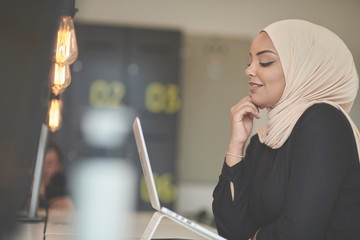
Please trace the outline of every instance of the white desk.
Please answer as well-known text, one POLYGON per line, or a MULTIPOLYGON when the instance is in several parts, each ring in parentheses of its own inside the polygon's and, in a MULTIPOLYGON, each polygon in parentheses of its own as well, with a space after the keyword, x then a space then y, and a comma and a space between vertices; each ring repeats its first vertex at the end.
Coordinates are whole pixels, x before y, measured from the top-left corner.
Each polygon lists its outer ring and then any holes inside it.
MULTIPOLYGON (((74 233, 72 212, 66 211, 56 211, 52 210, 49 213, 45 236, 45 240, 74 240, 74 233)), ((193 239, 200 240, 207 239, 180 225, 165 217, 161 221, 152 238, 172 238, 193 239)), ((44 240, 44 235, 43 233, 45 225, 44 221, 37 223, 18 223, 18 228, 16 236, 11 240, 44 240)), ((140 239, 150 220, 152 218, 153 212, 138 212, 133 215, 131 222, 132 230, 127 239, 140 239)), ((217 231, 209 227, 205 227, 215 232, 217 231)))
POLYGON ((17 224, 17 227, 14 236, 9 240, 43 240, 43 233, 45 222, 29 223, 22 222, 17 224))

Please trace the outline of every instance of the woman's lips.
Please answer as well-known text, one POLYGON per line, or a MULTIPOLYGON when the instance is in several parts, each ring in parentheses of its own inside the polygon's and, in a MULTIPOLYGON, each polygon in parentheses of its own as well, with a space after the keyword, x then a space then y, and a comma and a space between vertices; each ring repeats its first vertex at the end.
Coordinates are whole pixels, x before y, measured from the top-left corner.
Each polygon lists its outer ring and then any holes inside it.
POLYGON ((250 93, 251 91, 252 93, 256 91, 258 89, 263 86, 262 84, 252 83, 250 81, 249 86, 250 93))

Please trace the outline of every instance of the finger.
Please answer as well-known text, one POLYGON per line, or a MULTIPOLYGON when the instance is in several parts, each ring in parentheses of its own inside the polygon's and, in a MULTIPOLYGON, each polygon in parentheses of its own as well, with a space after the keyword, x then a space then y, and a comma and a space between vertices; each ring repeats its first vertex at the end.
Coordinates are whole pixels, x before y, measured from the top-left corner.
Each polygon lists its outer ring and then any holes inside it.
POLYGON ((237 108, 235 107, 240 107, 245 104, 250 104, 254 106, 254 107, 258 109, 258 107, 253 103, 251 97, 249 96, 247 96, 245 97, 238 102, 238 103, 233 106, 233 107, 237 108))
POLYGON ((231 108, 231 114, 233 115, 237 115, 239 114, 243 116, 244 115, 248 113, 250 113, 256 117, 257 118, 261 117, 260 116, 258 108, 252 103, 250 102, 244 102, 244 103, 236 105, 231 108))
POLYGON ((257 118, 259 117, 259 113, 255 110, 252 108, 244 108, 238 113, 241 118, 249 117, 249 118, 253 120, 254 117, 257 118))

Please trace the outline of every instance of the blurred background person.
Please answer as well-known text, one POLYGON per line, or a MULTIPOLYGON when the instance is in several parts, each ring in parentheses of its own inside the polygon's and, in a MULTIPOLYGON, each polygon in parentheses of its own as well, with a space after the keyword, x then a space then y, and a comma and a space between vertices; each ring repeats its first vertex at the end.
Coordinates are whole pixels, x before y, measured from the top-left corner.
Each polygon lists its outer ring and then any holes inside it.
POLYGON ((66 175, 64 169, 63 158, 61 150, 54 142, 49 142, 46 151, 45 155, 43 172, 41 184, 40 189, 40 207, 45 207, 61 209, 72 208, 72 201, 68 195, 67 191, 66 182, 66 175))

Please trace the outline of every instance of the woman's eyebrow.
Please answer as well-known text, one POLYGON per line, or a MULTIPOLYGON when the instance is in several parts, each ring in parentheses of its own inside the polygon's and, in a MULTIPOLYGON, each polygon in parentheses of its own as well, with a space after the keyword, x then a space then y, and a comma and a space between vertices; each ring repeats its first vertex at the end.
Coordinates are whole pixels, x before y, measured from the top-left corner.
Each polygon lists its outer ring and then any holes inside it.
MULTIPOLYGON (((277 55, 279 55, 277 53, 271 50, 263 50, 258 52, 257 51, 256 56, 258 56, 265 53, 271 53, 277 55)), ((253 54, 249 53, 250 56, 253 56, 251 55, 253 54)))
POLYGON ((276 55, 278 54, 271 50, 262 50, 264 51, 260 51, 256 53, 256 56, 258 56, 265 53, 271 53, 276 55))

